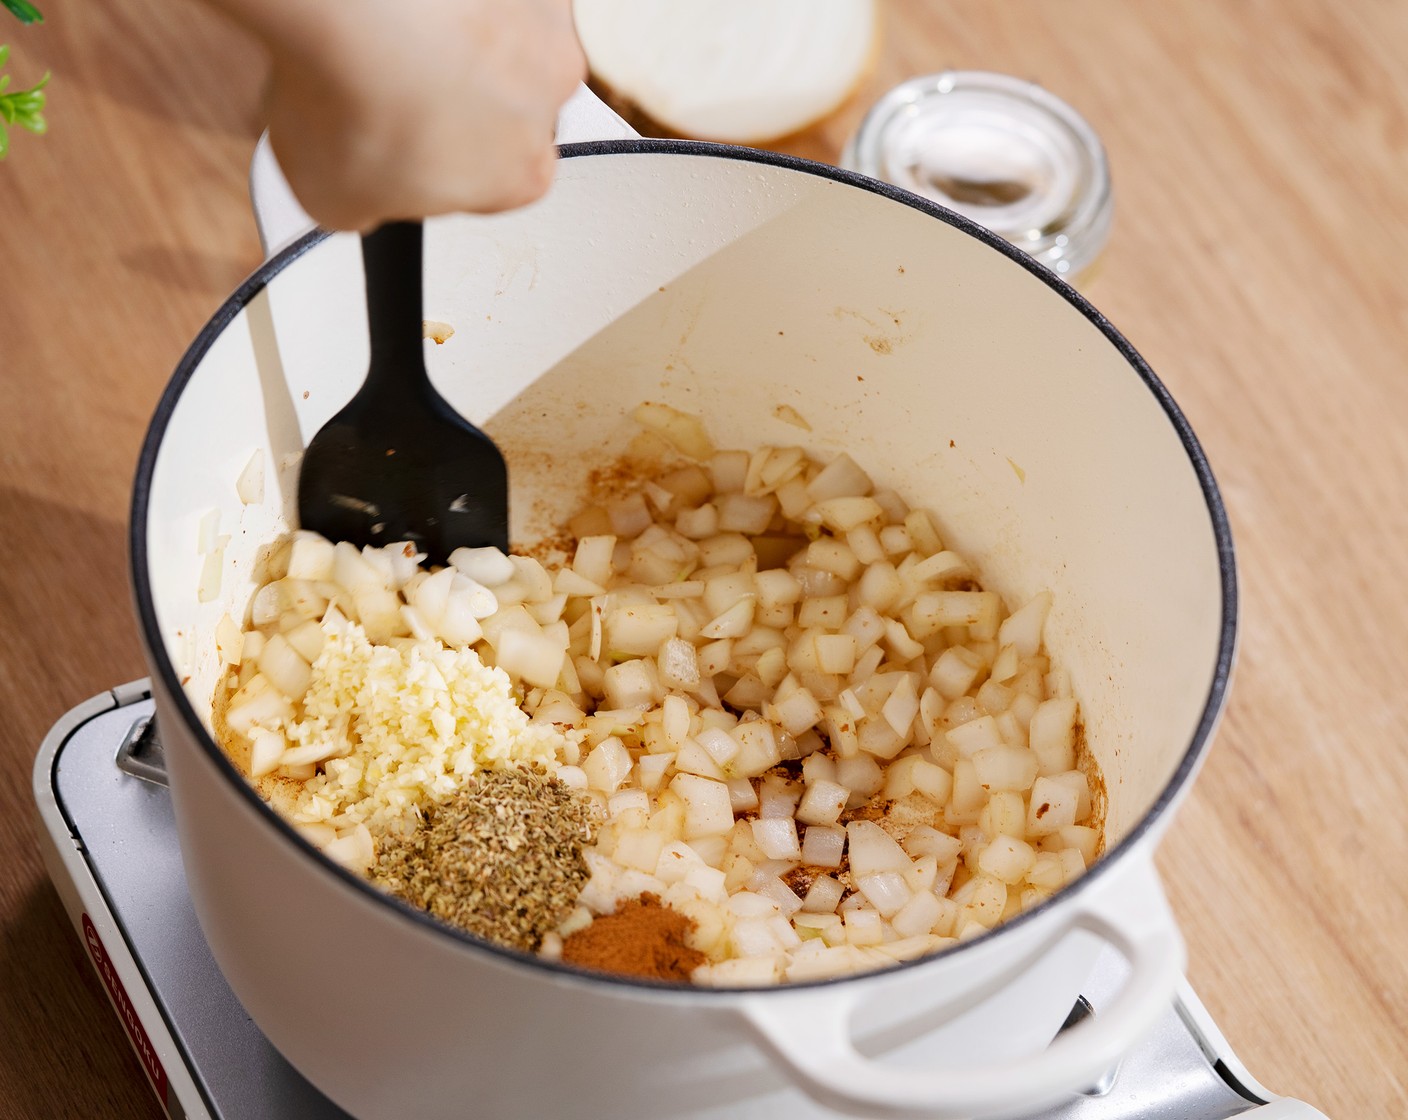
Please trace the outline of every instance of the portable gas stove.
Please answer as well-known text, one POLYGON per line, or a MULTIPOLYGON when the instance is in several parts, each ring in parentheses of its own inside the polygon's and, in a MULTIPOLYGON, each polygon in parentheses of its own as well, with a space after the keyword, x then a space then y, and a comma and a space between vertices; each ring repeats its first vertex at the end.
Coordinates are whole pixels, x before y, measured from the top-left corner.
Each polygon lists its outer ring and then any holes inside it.
MULTIPOLYGON (((98 695, 66 714, 46 737, 35 762, 34 783, 49 871, 158 1098, 169 1116, 226 1120, 328 1120, 349 1115, 328 1100, 285 1061, 249 1018, 224 980, 203 938, 188 896, 147 682, 141 680, 98 695)), ((1302 1102, 1274 1096, 1258 1084, 1240 1063, 1186 982, 1153 1033, 1086 1092, 1029 1120, 1323 1120, 1323 1114, 1302 1102)), ((1122 958, 1109 949, 1086 984, 1067 1025, 1098 1011, 1123 980, 1122 958)), ((769 1096, 744 1109, 732 1106, 717 1117, 835 1117, 794 1090, 769 1096)))

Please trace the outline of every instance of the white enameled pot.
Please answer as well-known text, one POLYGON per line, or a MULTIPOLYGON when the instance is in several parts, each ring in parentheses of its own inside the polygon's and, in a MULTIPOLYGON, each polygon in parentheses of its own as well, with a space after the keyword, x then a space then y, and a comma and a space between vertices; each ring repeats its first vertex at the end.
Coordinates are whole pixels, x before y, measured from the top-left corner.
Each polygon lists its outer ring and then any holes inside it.
MULTIPOLYGON (((258 800, 211 740, 210 703, 219 672, 212 633, 221 615, 244 616, 257 551, 291 524, 299 449, 360 383, 368 358, 358 238, 310 232, 276 253, 217 313, 183 359, 156 411, 136 479, 131 542, 136 598, 170 770, 183 856, 195 907, 217 961, 252 1017, 294 1066, 356 1117, 639 1117, 784 1115, 997 1116, 1038 1108, 1091 1081, 1132 1045, 1167 1005, 1182 968, 1182 945, 1150 864, 1154 846, 1202 760, 1226 689, 1235 636, 1235 578, 1226 518, 1200 447, 1167 392, 1127 342, 1077 293, 992 235, 910 195, 836 169, 751 150, 626 138, 566 146, 555 186, 543 201, 513 214, 435 219, 426 224, 426 315, 456 328, 446 344, 426 348, 432 376, 451 403, 497 438, 511 465, 514 540, 542 538, 574 511, 590 470, 611 460, 631 436, 630 409, 657 399, 702 416, 720 447, 800 443, 821 457, 846 450, 882 484, 936 511, 946 543, 977 560, 983 581, 1016 603, 1043 587, 1054 591, 1048 645, 1070 673, 1108 790, 1107 853, 1080 881, 996 931, 924 960, 859 977, 769 990, 701 991, 595 977, 495 948, 437 926, 324 859, 258 800), (1103 943, 1128 957, 1131 978, 1111 1005, 1051 1043, 1103 943), (198 526, 213 509, 228 540, 219 595, 199 602, 198 526), (234 481, 256 453, 268 467, 264 500, 242 505, 234 481), (806 431, 779 417, 784 404, 806 419, 806 431)), ((289 232, 264 212, 266 245, 289 232)))

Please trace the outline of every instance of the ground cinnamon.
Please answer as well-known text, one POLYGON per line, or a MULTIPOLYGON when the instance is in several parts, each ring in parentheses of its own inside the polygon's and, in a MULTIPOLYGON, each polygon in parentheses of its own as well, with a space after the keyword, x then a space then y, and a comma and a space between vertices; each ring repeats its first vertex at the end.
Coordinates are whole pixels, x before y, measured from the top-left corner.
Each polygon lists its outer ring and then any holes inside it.
POLYGON ((662 904, 658 896, 645 892, 639 898, 625 901, 611 914, 597 917, 589 925, 566 938, 563 944, 563 961, 579 967, 664 981, 688 981, 693 970, 707 960, 702 953, 688 946, 685 939, 695 926, 694 921, 662 904))

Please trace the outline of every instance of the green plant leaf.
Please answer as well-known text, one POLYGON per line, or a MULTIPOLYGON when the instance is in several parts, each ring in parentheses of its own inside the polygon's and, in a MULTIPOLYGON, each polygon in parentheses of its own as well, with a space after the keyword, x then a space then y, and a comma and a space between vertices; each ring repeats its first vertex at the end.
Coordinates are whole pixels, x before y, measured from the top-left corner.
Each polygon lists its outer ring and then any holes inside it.
POLYGON ((0 0, 9 11, 25 25, 43 23, 43 17, 39 10, 26 0, 0 0))
MULTIPOLYGON (((43 116, 45 97, 43 90, 51 75, 47 73, 32 88, 11 93, 4 92, 9 83, 9 75, 0 76, 0 160, 4 160, 9 148, 8 126, 17 125, 37 135, 42 135, 47 129, 47 123, 43 116)), ((0 47, 0 67, 8 56, 8 48, 0 47)))

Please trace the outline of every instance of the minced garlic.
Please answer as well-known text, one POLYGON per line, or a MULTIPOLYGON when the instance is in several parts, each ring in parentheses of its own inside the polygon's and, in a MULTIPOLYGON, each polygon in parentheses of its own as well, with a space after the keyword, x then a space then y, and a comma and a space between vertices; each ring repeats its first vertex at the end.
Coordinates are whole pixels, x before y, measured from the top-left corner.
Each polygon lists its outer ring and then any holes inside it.
POLYGON ((535 763, 549 773, 556 771, 565 737, 551 725, 532 724, 513 696, 508 676, 500 668, 487 666, 471 648, 446 648, 435 640, 401 641, 393 645, 372 644, 359 624, 344 622, 329 631, 321 651, 313 663, 301 716, 283 730, 294 747, 334 741, 338 756, 327 760, 318 774, 306 781, 292 813, 300 823, 327 823, 340 830, 364 823, 375 832, 415 825, 422 802, 452 794, 476 769, 535 763))

